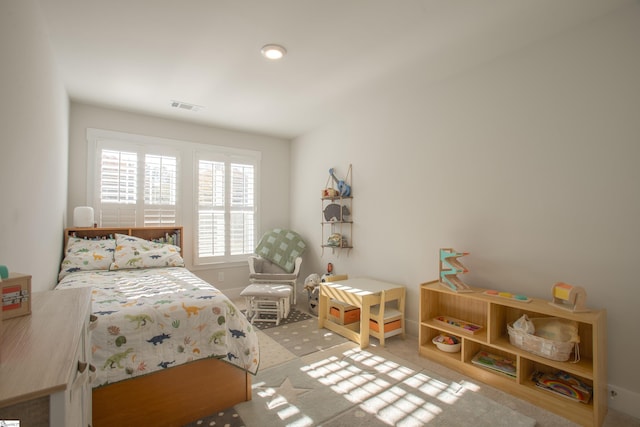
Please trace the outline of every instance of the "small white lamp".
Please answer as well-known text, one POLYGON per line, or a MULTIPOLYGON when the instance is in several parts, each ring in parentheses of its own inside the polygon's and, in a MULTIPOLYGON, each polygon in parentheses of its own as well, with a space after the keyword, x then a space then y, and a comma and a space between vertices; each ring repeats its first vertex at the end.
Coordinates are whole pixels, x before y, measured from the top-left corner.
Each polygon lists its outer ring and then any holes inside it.
POLYGON ((73 227, 94 227, 94 211, 92 207, 84 206, 74 208, 73 219, 73 227))

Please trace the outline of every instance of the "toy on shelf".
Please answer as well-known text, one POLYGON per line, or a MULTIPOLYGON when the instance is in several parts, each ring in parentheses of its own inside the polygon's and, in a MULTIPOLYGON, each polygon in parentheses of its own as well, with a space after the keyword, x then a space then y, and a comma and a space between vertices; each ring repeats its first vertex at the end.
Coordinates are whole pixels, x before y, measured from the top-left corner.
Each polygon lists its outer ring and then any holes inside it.
POLYGON ((348 247, 348 242, 347 238, 339 233, 332 233, 327 239, 326 246, 334 248, 344 248, 348 247))
POLYGON ((339 196, 339 193, 337 189, 331 188, 326 188, 322 190, 321 195, 322 198, 335 198, 339 196))
POLYGON ((461 340, 457 337, 443 333, 443 334, 438 335, 432 339, 432 343, 436 345, 439 350, 449 353, 455 353, 461 351, 461 340))
MULTIPOLYGON (((340 196, 345 197, 349 197, 351 194, 351 186, 345 182, 346 180, 338 180, 334 173, 334 168, 329 168, 330 179, 331 177, 337 186, 340 196)), ((351 172, 351 166, 350 164, 347 174, 347 181, 351 172)))
POLYGON ((440 283, 446 287, 456 292, 472 292, 471 288, 457 277, 457 274, 468 272, 468 269, 461 264, 458 260, 458 258, 469 254, 468 252, 457 252, 450 248, 440 248, 440 258, 439 256, 440 283))
POLYGON ((346 205, 342 205, 335 203, 329 203, 323 211, 325 221, 330 222, 342 222, 346 221, 350 215, 350 210, 346 205))
POLYGON ((494 290, 486 290, 484 293, 485 295, 503 298, 512 300, 520 302, 528 303, 532 301, 532 299, 524 295, 518 294, 514 294, 507 292, 502 292, 494 290))
POLYGON ((537 371, 532 374, 532 380, 538 387, 561 395, 576 401, 584 403, 589 403, 593 392, 593 388, 586 384, 576 377, 563 371, 559 371, 555 373, 546 373, 537 371))
POLYGON ((553 300, 550 304, 562 309, 574 312, 587 312, 590 310, 586 306, 586 291, 581 286, 573 286, 563 282, 559 282, 553 285, 552 292, 553 300))
POLYGON ((475 355, 471 361, 472 363, 507 375, 510 377, 516 377, 517 370, 516 367, 516 361, 503 356, 494 354, 481 350, 475 355))
POLYGON ((474 334, 478 332, 482 329, 482 326, 469 322, 457 319, 452 317, 446 316, 437 316, 432 320, 439 322, 455 329, 455 330, 469 334, 474 334))

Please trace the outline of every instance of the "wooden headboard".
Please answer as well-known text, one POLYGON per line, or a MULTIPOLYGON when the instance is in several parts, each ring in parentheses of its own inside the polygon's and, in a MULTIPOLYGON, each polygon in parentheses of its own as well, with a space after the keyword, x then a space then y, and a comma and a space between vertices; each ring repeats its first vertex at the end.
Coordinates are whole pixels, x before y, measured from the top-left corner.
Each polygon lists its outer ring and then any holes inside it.
POLYGON ((117 227, 95 228, 69 228, 65 229, 64 233, 65 253, 69 237, 88 238, 115 238, 115 234, 122 234, 142 238, 146 240, 152 240, 165 239, 171 235, 175 240, 174 244, 180 247, 181 256, 183 256, 183 226, 169 226, 167 227, 117 227))

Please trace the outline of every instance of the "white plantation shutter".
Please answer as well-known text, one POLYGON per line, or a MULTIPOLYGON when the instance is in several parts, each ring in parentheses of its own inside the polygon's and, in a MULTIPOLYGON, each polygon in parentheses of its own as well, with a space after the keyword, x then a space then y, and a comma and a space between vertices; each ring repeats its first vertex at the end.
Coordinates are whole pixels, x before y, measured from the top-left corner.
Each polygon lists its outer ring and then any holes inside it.
MULTIPOLYGON (((137 150, 120 150, 109 148, 99 148, 99 174, 98 191, 99 197, 97 221, 101 227, 142 226, 160 226, 177 224, 177 192, 178 160, 175 155, 145 153, 144 147, 134 146, 137 150)), ((110 145, 107 141, 100 145, 110 145)))
POLYGON ((225 231, 225 164, 221 162, 203 160, 199 160, 198 165, 198 253, 199 257, 212 257, 225 255, 225 243, 226 242, 225 231))
POLYGON ((135 225, 137 194, 137 153, 103 149, 101 153, 100 160, 100 207, 97 217, 99 225, 104 227, 117 226, 131 226, 135 225))
POLYGON ((254 167, 250 165, 231 163, 231 170, 230 224, 230 255, 236 255, 249 254, 253 253, 255 247, 254 242, 254 167))
POLYGON ((185 244, 193 248, 193 264, 199 265, 238 262, 246 263, 247 256, 255 251, 258 216, 258 184, 260 153, 256 151, 182 141, 89 128, 87 134, 89 160, 87 169, 88 183, 88 198, 96 213, 96 222, 102 227, 125 227, 181 225, 181 212, 193 219, 193 225, 187 222, 185 230, 185 244), (181 199, 193 202, 181 206, 181 199), (182 192, 187 192, 187 198, 183 197, 182 192))
POLYGON ((236 259, 246 259, 246 255, 253 253, 255 248, 255 166, 250 159, 246 163, 219 156, 214 159, 202 154, 197 161, 197 218, 198 226, 196 263, 203 263, 219 261, 232 261, 236 259))
POLYGON ((147 154, 144 163, 145 167, 144 186, 144 226, 150 226, 176 225, 177 175, 177 157, 147 154))

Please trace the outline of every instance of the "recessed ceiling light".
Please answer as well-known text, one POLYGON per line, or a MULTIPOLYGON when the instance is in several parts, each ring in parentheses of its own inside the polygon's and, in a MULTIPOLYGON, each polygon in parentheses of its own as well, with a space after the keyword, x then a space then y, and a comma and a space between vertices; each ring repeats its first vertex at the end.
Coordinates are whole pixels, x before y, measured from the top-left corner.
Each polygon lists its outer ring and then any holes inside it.
POLYGON ((282 46, 275 44, 268 44, 263 46, 261 50, 262 55, 271 60, 277 60, 282 58, 286 53, 286 49, 282 46))

